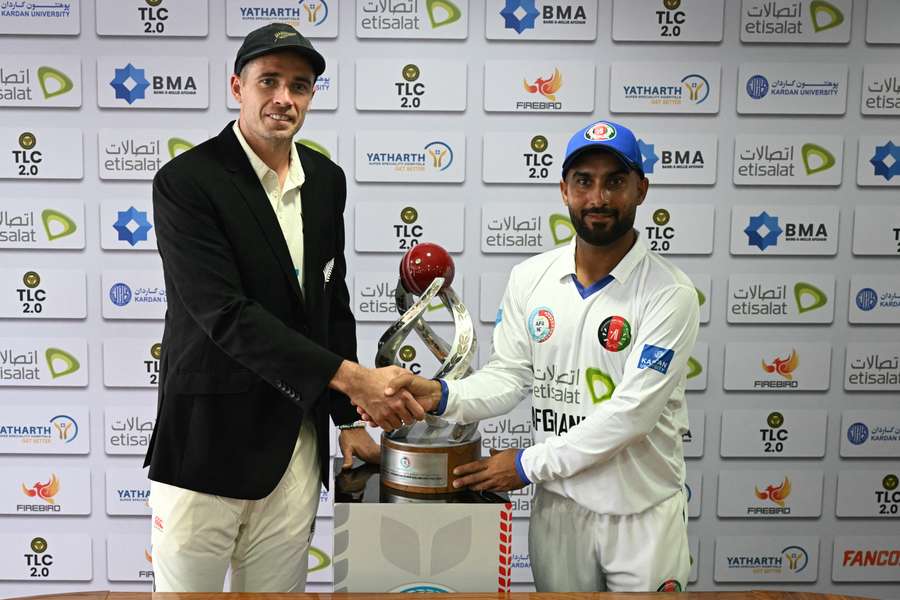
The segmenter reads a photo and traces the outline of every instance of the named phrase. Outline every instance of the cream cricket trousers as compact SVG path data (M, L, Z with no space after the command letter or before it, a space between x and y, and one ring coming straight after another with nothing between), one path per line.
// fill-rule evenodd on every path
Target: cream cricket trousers
M681 591L685 589L690 571L690 555L687 534L687 507L684 492L680 491L657 505L635 515L604 515L591 511L569 499L537 486L529 526L529 551L535 586L538 592L599 592L604 591L627 592Z
M230 590L234 592L303 592L306 584L309 551L321 489L319 478L315 428L309 419L304 421L287 470L274 490L265 498L258 500L242 500L200 493L152 481L149 501L152 511L152 557L155 592L222 592L228 566L232 569Z

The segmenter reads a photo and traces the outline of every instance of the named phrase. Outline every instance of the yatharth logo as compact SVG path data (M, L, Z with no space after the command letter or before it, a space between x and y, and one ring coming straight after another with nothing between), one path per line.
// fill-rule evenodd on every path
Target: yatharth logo
M821 290L812 284L805 282L797 282L794 287L794 296L799 314L803 314L823 307L828 303L827 295Z
M185 151L193 148L194 144L182 138L172 137L167 142L168 153L170 158L174 158Z
M861 288L857 294L855 300L856 305L860 310L868 312L876 308L878 301L878 294L873 288Z
M424 147L426 153L432 158L432 167L440 171L445 171L453 163L453 152L451 147L443 141L432 141Z
M637 141L642 160L642 169L645 175L654 173L654 165L658 162L659 158L655 153L653 144L646 143L642 139L638 139Z
M300 3L307 15L308 24L315 26L319 26L327 20L329 11L327 3L323 0L300 0Z
M449 0L426 0L426 8L430 24L433 29L445 26L453 23L457 21L462 17L462 13L457 5Z
M900 176L900 147L894 144L890 139L886 144L876 147L875 154L868 160L874 166L874 175L882 177L889 182L895 176Z
M587 368L585 371L585 379L588 391L593 403L596 404L600 403L611 398L615 390L615 385L612 379L608 374L597 368Z
M761 99L767 95L769 90L769 83L767 78L760 74L756 74L747 81L746 88L747 94L753 99Z
M115 77L109 84L114 88L116 99L124 99L130 106L137 100L145 98L145 92L151 83L145 78L145 71L141 68L137 68L129 62L124 68L115 68Z
M809 5L810 17L815 32L825 31L840 26L844 21L844 15L839 9L829 2L822 0L812 0Z
M771 246L777 246L778 238L784 232L779 225L779 218L776 216L771 216L765 211L756 216L751 216L748 226L744 230L748 237L748 245L758 247L762 252Z
M74 84L70 78L64 73L54 68L47 66L42 66L37 69L37 76L44 98L48 99L68 93L74 88Z
M515 30L517 34L522 34L525 30L534 29L536 20L540 13L535 4L535 0L506 0L504 8L499 12L504 20L504 28Z
M824 148L818 145L810 143L806 143L801 146L801 155L805 171L807 175L811 175L829 170L836 164L835 158L831 152Z
M49 242L73 234L77 229L75 222L68 216L54 209L44 209L41 213L42 223Z
M127 242L134 248L139 242L148 240L148 233L152 227L147 218L147 212L138 210L132 206L124 211L117 211L118 219L113 225L114 229L118 232L118 240Z
M57 431L59 439L68 444L72 442L77 437L79 428L77 422L71 417L67 415L58 415L51 418L50 422Z
M567 243L574 238L576 233L569 217L558 213L554 213L549 215L548 221L552 238L556 247Z
M45 350L45 359L52 378L55 379L69 375L76 372L80 369L80 363L73 355L61 349L50 347Z
M688 99L695 104L699 104L703 102L708 98L710 91L710 87L706 78L698 74L691 74L684 77L681 81L682 85L688 93Z

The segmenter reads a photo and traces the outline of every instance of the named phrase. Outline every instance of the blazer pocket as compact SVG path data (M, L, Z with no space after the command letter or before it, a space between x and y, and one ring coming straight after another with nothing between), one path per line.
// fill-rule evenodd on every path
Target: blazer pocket
M224 373L194 372L181 371L169 373L167 378L166 387L176 393L203 394L229 394L243 393L249 390L255 381L260 380L253 372L244 370L240 371Z

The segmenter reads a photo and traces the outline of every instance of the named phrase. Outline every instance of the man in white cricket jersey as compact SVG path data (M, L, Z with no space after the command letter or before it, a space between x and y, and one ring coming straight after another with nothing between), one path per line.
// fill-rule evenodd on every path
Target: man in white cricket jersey
M458 381L431 381L408 374L396 377L385 393L408 389L426 409L453 421L468 423L507 413L530 394L535 444L525 449L509 449L455 469L455 486L503 492L536 483L528 544L537 591L681 591L686 585L690 567L686 522L682 436L689 428L684 394L687 362L696 340L699 319L697 294L689 278L667 260L652 252L633 227L636 209L649 190L635 136L625 126L600 120L575 133L568 145L559 188L577 234L571 244L528 259L512 270L493 335L493 352L488 363L475 374Z

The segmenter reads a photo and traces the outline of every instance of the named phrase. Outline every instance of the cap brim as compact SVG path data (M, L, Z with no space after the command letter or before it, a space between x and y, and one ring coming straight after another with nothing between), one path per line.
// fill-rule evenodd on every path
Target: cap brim
M618 158L622 164L630 170L635 170L643 176L643 171L641 166L634 163L622 153L613 147L599 144L588 145L578 149L566 158L562 166L562 172L563 178L575 160L584 155L591 152L604 152L612 154Z
M309 61L315 76L317 78L325 71L326 65L324 57L314 49L303 46L296 46L284 45L279 47L262 49L248 54L241 58L241 62L235 64L235 74L240 74L240 72L247 63L261 56L277 52L290 51L297 53Z

